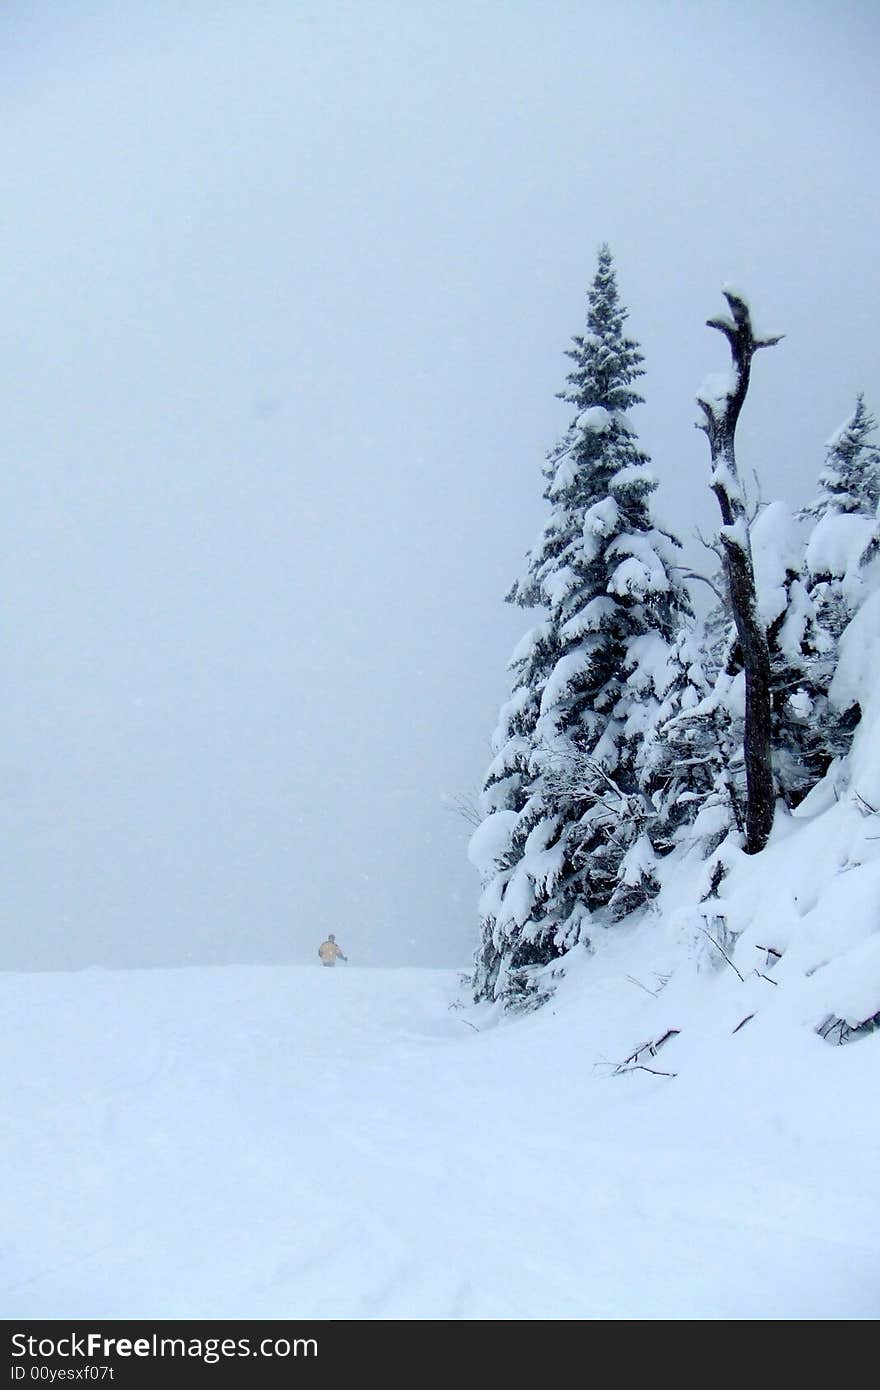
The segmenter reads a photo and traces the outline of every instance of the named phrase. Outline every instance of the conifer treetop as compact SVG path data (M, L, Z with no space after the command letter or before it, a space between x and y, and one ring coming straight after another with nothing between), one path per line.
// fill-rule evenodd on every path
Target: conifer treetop
M864 395L859 393L854 411L827 442L825 462L819 477L819 492L813 502L803 509L802 516L820 518L827 513L858 513L874 516L880 499L880 449L871 441L878 424L865 405Z
M629 313L620 301L611 251L607 243L599 248L597 270L588 294L587 334L573 337L574 347L565 354L576 364L567 377L568 389L560 393L560 398L569 401L581 411L598 406L610 411L624 411L644 400L632 387L632 383L644 373L641 364L644 359L635 340L624 335L624 325Z

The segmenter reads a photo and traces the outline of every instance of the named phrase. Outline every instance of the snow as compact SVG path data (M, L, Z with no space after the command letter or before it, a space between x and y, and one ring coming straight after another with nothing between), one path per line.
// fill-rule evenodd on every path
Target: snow
M499 925L510 924L521 927L527 922L535 903L538 890L549 893L557 879L563 863L562 845L548 843L558 834L559 824L557 817L549 817L538 822L528 835L521 857L514 870L507 876L502 899L495 912Z
M787 703L793 715L799 719L804 720L809 718L813 710L813 702L808 693L802 689L798 689L787 697Z
M496 916L500 925L510 925L522 926L528 919L534 906L536 894L535 882L521 860L507 880Z
M722 286L722 293L727 297L734 299L743 305L750 313L751 318L750 306L748 298L740 288L731 282L724 282Z
M609 486L612 495L638 490L652 491L656 486L656 478L654 472L648 465L629 465L619 468L614 475Z
M785 611L788 601L788 583L791 576L799 573L801 566L802 546L797 525L787 505L783 502L774 502L762 510L751 527L751 545L759 611L765 627L769 627Z
M638 438L638 431L628 412L618 409L613 412L613 417L619 431L635 438Z
M516 721L521 718L528 707L532 697L528 687L520 686L515 688L508 700L503 704L499 712L498 723L492 740L495 746L493 751L498 752L511 736L511 730Z
M722 673L716 681L716 688L726 708L734 720L743 720L745 716L746 694L745 671L740 671L730 678Z
M656 864L656 855L647 834L642 834L632 844L624 857L622 864L622 881L630 886L637 885L642 877L654 871Z
M606 553L607 557L625 556L630 557L616 567L609 580L608 591L621 596L628 595L640 596L668 591L670 586L665 567L656 547L656 537L650 534L636 532L622 534L609 544Z
M554 499L564 494L572 487L578 474L578 466L576 460L569 455L559 460L554 477L549 489L549 496Z
M600 406L592 406L583 411L578 417L575 423L576 428L593 433L606 433L611 426L613 417L610 411Z
M714 462L710 476L710 484L714 490L723 489L731 503L735 514L743 513L745 506L745 494L740 480L735 470L731 468L726 460L720 457ZM731 531L731 527L721 527L721 531Z
M872 808L876 817L880 812L880 685L877 680L877 672L880 667L880 589L877 589L863 604L842 635L838 665L829 692L829 700L843 711L858 703L861 710L861 719L854 736L853 743L847 763L853 794L858 797L863 808Z
M619 521L619 510L617 504L613 498L609 496L597 502L587 509L584 515L584 536L595 536L604 538L614 533Z
M841 581L849 612L829 702L862 713L848 756L839 758L792 814L780 803L768 846L749 857L719 789L662 859L654 853L635 794L625 801L633 838L620 866L619 889L656 878L660 893L644 911L612 926L570 895L552 929L569 954L530 975L552 998L538 1013L517 1017L471 999L455 972L314 965L0 976L0 1043L6 1063L0 1178L0 1286L5 1319L193 1318L763 1320L872 1319L880 1312L880 1112L876 1106L880 1005L880 593L862 562L876 528L867 517L829 514L814 528L807 554L811 574ZM524 637L511 660L516 671L549 658L553 634L582 645L558 659L546 683L519 684L501 711L481 822L468 843L490 940L538 940L543 927L535 903L553 892L608 811L599 800L571 824L554 815L549 776L569 745L554 733L594 660L614 605L600 594L571 615L584 564L617 532L629 493L648 487L652 475L640 465L618 470L609 495L585 512L582 542L551 519L542 535L548 556L540 583L556 614ZM814 615L790 512L774 503L749 532L744 516L719 534L753 554L761 620L780 625L780 648L794 660ZM626 683L606 719L593 709L581 720L594 759L616 772L622 735L650 734L658 700L674 701L687 642L672 650L656 628L629 639L617 675ZM608 592L645 600L669 587L655 532L615 538ZM698 708L743 714L745 676L720 677ZM575 422L584 431L619 430L623 417L594 406ZM736 380L729 373L712 378L701 399L720 410ZM789 710L805 721L815 713L807 690L789 690ZM738 478L723 459L712 475L743 506ZM575 481L573 461L561 462L550 495ZM729 768L741 768L742 749L727 750ZM501 868L516 836L516 867Z
M701 808L694 822L693 831L695 839L710 838L716 834L725 830L729 824L730 814L728 806L719 802L707 801Z
M608 582L608 592L620 597L640 597L652 590L652 573L642 561L631 556L617 565ZM668 588L668 582L664 582L663 588Z
M609 495L594 504L585 511L583 521L583 561L588 564L599 554L602 548L602 542L615 533L620 515L618 506L613 497Z
M530 741L523 735L513 735L505 740L498 750L488 768L486 775L487 781L494 781L512 775L519 760L527 758L530 750Z
M825 442L826 453L832 453L844 442L849 442L848 438L851 434L856 417L856 411L850 411L846 417L832 433Z
M457 982L452 972L305 967L0 976L0 1015L6 1064L1 1275L5 1318L663 1319L872 1318L880 1306L880 1208L876 1186L879 1117L874 1103L880 1036L834 1048L813 1035L771 985L754 976L742 985L723 963L713 974L661 984L669 963L670 935L652 924L606 933L595 956L577 948L553 1004L523 1020L500 1023L493 1007L450 1009ZM682 1030L648 1065L678 1074L609 1076L612 1063L671 1025ZM755 1019L732 1036L738 1020L757 1008Z
M642 692L649 686L658 698L662 699L675 677L675 672L671 659L670 646L661 634L655 629L630 639L627 651L628 659L634 667L627 679L627 685Z
M580 611L561 626L560 635L565 641L576 640L590 633L599 632L609 625L615 614L616 606L613 599L605 595L600 595L589 600Z
M578 574L569 566L561 566L556 570L546 573L542 578L542 588L549 606L553 609L560 607L579 583Z
M880 643L880 591L868 600L843 634L838 684L864 711L850 751L790 816L780 807L768 848L748 858L732 833L709 862L693 846L693 836L726 827L728 808L707 803L686 842L658 864L637 840L624 869L631 881L648 869L661 874L661 895L642 918L588 930L592 948L576 946L548 979L557 991L540 1012L518 1019L460 996L455 972L308 966L0 976L0 1042L5 1060L4 1141L0 1155L0 1285L4 1318L665 1319L874 1319L880 1309L880 1113L875 1103L880 1031L837 1046L816 1031L837 1019L857 1027L880 1010L880 689L872 678ZM537 823L514 878L492 877L482 910L526 923L537 881L553 882L555 821ZM498 854L517 817L496 812L473 835L471 856L482 869ZM614 1075L616 1066L668 1033L662 1049L639 1054L645 1069ZM714 861L726 870L715 897L707 898Z
M733 368L720 372L710 373L704 378L697 395L698 402L705 404L716 414L723 411L729 399L735 394L737 378Z
M747 523L744 517L741 517L730 525L721 525L718 529L718 534L721 539L728 544L743 550L748 550L749 542L749 532Z
M806 549L807 566L812 575L818 577L826 575L844 580L849 587L858 586L858 565L877 528L871 518L856 514L828 512L818 521L811 534Z
M788 597L788 609L777 636L777 643L782 653L796 666L801 660L803 643L809 629L811 641L816 651L827 652L834 646L828 632L815 624L815 606L802 581L794 580L791 584Z
M548 620L537 624L527 632L517 644L508 663L508 670L531 658L536 648L550 638L553 632L553 626ZM520 697L523 708L528 701L529 692L524 689L520 692L515 692L508 707L512 705L513 699Z
M582 677L588 673L594 659L593 654L589 648L581 647L563 656L556 662L543 691L541 699L541 715L549 713L563 700Z
M880 588L871 595L848 625L841 637L838 662L829 693L833 704L841 710L846 710L854 704L867 705L874 696L877 688L877 672L880 667Z
M498 810L487 817L476 829L470 839L468 846L468 857L471 863L482 875L488 875L502 860L509 846L511 836L519 818L518 813L506 810Z

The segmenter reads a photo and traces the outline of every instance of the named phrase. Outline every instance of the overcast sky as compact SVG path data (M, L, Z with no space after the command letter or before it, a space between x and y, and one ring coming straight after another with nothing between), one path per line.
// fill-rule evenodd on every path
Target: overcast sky
M0 782L5 864L0 966L23 968L310 960L329 929L357 963L466 965L476 940L477 881L464 855L468 828L443 801L480 783L510 650L530 619L501 602L543 520L541 461L569 418L559 401L570 335L581 331L597 245L608 239L648 370L636 422L661 480L657 512L685 538L716 521L693 398L704 375L724 366L724 341L704 326L728 280L748 292L759 324L788 336L757 360L740 434L741 463L760 472L764 496L806 501L822 461L823 443L862 389L880 410L877 334L877 6L873 3L501 0L391 3L278 0L5 0L0 7L1 294L0 631L4 648Z

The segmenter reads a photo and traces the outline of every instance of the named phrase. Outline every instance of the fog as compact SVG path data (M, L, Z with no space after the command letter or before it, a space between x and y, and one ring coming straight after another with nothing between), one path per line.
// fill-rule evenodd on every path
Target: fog
M0 12L2 92L0 618L5 658L0 783L5 864L0 966L17 969L310 960L329 929L358 964L466 965L475 944L477 883L464 855L469 827L448 803L479 786L511 648L530 620L502 600L543 520L541 462L569 418L560 401L569 337L581 330L598 243L608 240L648 371L635 421L660 479L657 513L704 563L693 530L716 522L694 397L704 375L724 365L725 342L705 327L728 280L747 292L759 324L787 337L757 360L739 437L744 472L759 471L764 499L808 500L830 435L862 391L880 411L877 335L877 9L872 3L446 3L75 3L8 0Z

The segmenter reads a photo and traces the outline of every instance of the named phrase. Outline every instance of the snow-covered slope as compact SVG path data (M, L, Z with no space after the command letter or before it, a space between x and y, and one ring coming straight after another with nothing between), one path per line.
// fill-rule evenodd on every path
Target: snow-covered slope
M596 955L576 952L551 1004L528 1018L500 1020L491 1009L449 1008L457 980L445 972L306 968L248 968L0 977L0 1027L5 1068L0 1227L0 1316L9 1317L662 1318L869 1318L880 1312L880 1120L875 1102L880 1036L833 1048L778 1006L731 1035L757 991L780 993L757 976L742 985L729 968L673 979L655 996L676 947L674 934L651 921L606 935ZM649 1064L678 1075L610 1075L610 1065L670 1024L682 1030Z

